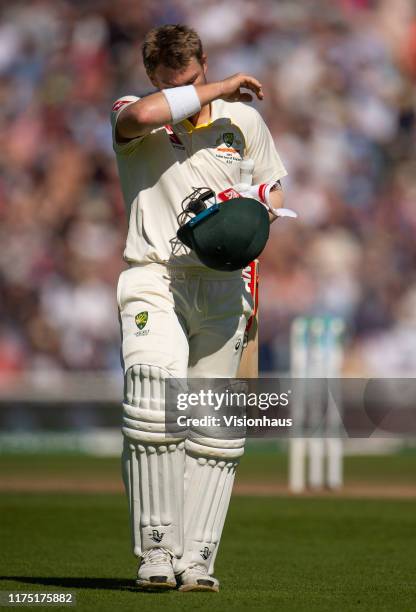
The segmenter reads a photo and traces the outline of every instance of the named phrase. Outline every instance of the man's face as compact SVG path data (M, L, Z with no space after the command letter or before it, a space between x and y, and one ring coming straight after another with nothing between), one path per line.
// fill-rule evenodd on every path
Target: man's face
M207 65L205 56L203 56L202 64L193 56L187 67L181 70L171 68L161 65L158 66L150 79L153 85L158 89L163 89L181 86L204 84L206 83L206 73Z

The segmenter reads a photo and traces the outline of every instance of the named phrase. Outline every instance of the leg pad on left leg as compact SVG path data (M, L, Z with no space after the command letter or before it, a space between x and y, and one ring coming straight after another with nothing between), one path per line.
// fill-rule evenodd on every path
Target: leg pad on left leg
M229 503L236 470L240 457L244 451L244 439L219 440L214 438L194 437L185 441L186 459L185 482L184 532L185 536L184 554L175 567L175 571L179 573L188 567L195 566L203 566L210 575L213 571L214 563Z

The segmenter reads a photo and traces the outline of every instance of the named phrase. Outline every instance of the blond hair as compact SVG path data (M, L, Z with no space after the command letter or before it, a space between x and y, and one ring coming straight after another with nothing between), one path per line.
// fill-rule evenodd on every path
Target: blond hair
M203 50L201 41L197 33L191 28L185 25L175 24L177 25L166 25L154 28L148 32L142 46L142 52L144 65L146 70L149 75L153 75L157 67L161 65L171 68L180 70L186 67L194 56L201 65L203 60Z

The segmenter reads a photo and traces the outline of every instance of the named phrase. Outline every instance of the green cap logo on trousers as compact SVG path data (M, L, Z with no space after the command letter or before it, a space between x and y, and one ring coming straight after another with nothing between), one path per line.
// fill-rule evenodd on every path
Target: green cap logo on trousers
M146 326L146 325L148 321L148 311L144 311L139 313L135 316L135 322L140 331L141 330Z

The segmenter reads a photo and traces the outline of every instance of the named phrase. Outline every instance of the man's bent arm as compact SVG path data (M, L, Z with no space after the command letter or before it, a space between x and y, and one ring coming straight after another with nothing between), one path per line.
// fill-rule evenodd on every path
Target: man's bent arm
M161 92L157 92L147 96L128 106L120 116L117 122L117 135L120 139L129 140L149 133L154 129L158 128L172 121L171 111L165 95ZM196 91L201 103L201 107L219 97L221 93L221 87L219 82L195 86Z
M146 134L172 121L172 114L166 96L161 92L156 92L137 101L126 107L120 115L117 122L117 136L119 140L126 141ZM262 85L251 76L239 73L222 81L196 85L195 89L202 107L219 98L231 101L249 101L253 98L249 93L241 92L239 87L251 90L259 99L263 99Z

